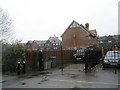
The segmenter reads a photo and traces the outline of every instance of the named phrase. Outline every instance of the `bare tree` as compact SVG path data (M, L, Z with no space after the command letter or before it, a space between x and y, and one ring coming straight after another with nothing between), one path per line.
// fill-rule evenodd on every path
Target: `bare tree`
M14 35L13 30L13 21L12 20L6 12L1 8L0 9L0 42L5 43L7 43L12 41L14 37L12 36Z

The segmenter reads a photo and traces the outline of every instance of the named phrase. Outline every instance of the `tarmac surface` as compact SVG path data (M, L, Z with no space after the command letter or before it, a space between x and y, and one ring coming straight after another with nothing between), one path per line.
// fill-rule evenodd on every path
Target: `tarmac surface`
M119 76L120 74L120 69L110 68L103 69L101 65L100 64L96 66L96 68L91 71L87 73L84 72L84 69L82 64L70 64L72 65L68 65L65 67L63 72L58 68L54 69L46 70L45 71L41 73L41 72L34 73L30 75L16 76L3 76L2 87L3 88L120 88Z

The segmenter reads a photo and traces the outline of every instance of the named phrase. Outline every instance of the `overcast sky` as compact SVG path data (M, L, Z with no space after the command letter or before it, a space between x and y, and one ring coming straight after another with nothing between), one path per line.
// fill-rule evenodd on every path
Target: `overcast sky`
M51 36L55 36L53 35L60 37L73 20L77 21L79 23L84 25L87 21L88 22L91 30L94 29L96 29L99 36L108 35L113 35L118 33L118 1L120 0L0 0L0 7L1 7L8 12L11 18L13 19L14 23L14 27L16 38L24 39L23 40L23 42L27 42L27 40L46 40Z

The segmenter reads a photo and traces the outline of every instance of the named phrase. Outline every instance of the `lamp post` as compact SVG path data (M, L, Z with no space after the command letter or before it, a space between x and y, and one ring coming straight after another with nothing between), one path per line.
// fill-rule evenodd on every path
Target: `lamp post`
M22 73L25 74L25 63L27 62L23 61L23 66Z
M17 68L17 75L20 75L20 61L18 61L17 65L18 63Z

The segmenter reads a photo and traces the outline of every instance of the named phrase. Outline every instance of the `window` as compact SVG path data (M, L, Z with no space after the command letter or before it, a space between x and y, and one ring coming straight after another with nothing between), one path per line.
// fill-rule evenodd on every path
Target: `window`
M44 44L41 44L41 46L44 46Z
M57 44L54 43L53 45L55 46Z
M112 43L113 42L109 40L108 43Z
M111 52L107 52L106 56L109 57L120 57L120 52L113 51Z
M74 22L72 26L75 27L78 25Z
M103 43L103 41L100 41L100 43Z
M47 50L50 50L50 48L47 48Z
M80 25L75 22L70 26L70 28L75 27L80 27Z
M29 44L27 46L29 49L31 45Z
M56 47L54 47L54 49L59 49Z

